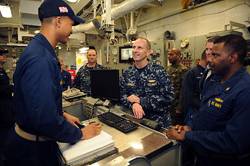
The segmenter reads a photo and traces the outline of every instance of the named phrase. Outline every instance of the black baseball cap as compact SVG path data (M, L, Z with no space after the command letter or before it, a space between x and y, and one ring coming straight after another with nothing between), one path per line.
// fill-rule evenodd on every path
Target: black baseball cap
M41 22L44 18L47 18L57 16L67 16L71 18L74 22L74 25L77 25L85 22L83 19L75 15L73 10L72 9L67 3L62 0L44 0L42 4L40 6L38 10L38 15Z
M0 56L5 56L3 55L8 54L8 50L6 49L0 48Z

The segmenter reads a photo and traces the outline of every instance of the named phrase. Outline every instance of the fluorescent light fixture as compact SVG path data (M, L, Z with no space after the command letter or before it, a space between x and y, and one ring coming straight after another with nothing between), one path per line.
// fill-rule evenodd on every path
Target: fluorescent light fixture
M73 3L75 3L79 0L68 0L66 1Z
M0 11L2 16L6 18L11 18L12 16L12 15L11 11L10 6L6 5L0 5Z
M90 47L83 47L79 49L79 53L82 53L83 54L87 52L89 48Z

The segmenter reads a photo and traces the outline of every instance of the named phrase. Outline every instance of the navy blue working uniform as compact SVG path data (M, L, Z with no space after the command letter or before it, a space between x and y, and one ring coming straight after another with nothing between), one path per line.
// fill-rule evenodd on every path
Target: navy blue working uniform
M185 73L182 84L180 99L180 105L181 109L180 110L184 113L185 117L185 123L188 124L188 123L192 118L192 116L193 114L198 112L200 105L201 100L200 99L200 87L199 83L201 79L203 76L205 68L200 65L197 65L197 66L191 69Z
M20 127L24 131L37 136L38 141L36 142L24 140L13 131L13 133L9 140L8 149L6 153L8 159L12 159L17 161L20 159L26 159L28 165L53 165L58 162L52 163L46 163L46 161L51 161L50 159L58 153L56 141L71 143L77 142L82 136L81 130L74 126L64 119L62 109L62 91L60 83L61 79L60 70L54 49L53 48L48 41L42 34L37 34L27 47L21 56L17 64L16 70L14 74L14 99L16 107L15 111L16 115L16 122ZM46 141L39 141L39 136L50 138ZM39 155L39 159L35 158ZM41 162L39 163L33 163L35 162Z
M14 124L14 119L13 110L13 104L12 97L13 87L14 86L10 85L9 78L7 74L3 68L0 68L0 105L0 129L8 128Z
M249 142L250 130L249 124L250 116L250 109L249 105L250 97L250 77L245 68L241 68L228 80L223 83L220 83L220 79L216 78L212 79L206 83L204 88L207 89L203 96L201 106L198 114L193 117L193 121L191 127L192 131L185 133L185 142L192 146L197 154L197 165L207 166L224 165L228 166L235 165L242 165L240 166L250 165L250 140Z
M213 77L213 72L210 66L208 65L205 69L201 78L199 82L200 91L202 92L201 94L203 94L203 92L201 91L206 91L206 89L204 87L207 82L209 82L209 80L213 78L212 75Z
M62 81L61 79L62 90L64 91L68 89L69 86L71 89L72 83L71 78L71 74L67 71L63 70L61 71L61 75L62 79L61 77Z
M201 100L200 99L200 88L199 83L203 75L205 68L202 66L198 64L198 65L186 72L183 79L182 84L180 98L180 102L179 100L180 106L180 110L184 116L184 122L187 126L191 123L193 115L197 113L198 113L200 105ZM189 145L182 144L182 162L184 166L194 165L194 161L195 155L194 155L192 147L187 146Z
M4 69L0 67L0 116L0 139L1 137L0 146L0 165L2 165L3 152L5 147L7 138L11 128L13 127L14 123L13 105L13 101L12 96L13 88L10 84L9 82L9 78L7 75L7 74Z

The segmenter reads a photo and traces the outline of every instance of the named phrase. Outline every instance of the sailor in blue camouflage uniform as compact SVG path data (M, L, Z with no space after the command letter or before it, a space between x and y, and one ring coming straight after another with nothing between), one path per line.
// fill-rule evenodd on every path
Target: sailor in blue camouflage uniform
M203 94L200 110L193 118L193 120L190 126L177 126L167 131L167 136L172 139L178 140L191 146L196 154L197 159L195 165L200 166L222 166L220 165L233 166L237 165L244 166L250 166L250 120L250 109L249 105L250 93L250 76L243 65L247 52L247 45L245 40L241 36L235 35L227 35L219 38L214 41L214 45L212 49L213 59L212 57L211 67L213 71L213 78L204 85Z
M74 81L73 86L74 87L81 90L81 91L86 93L87 95L91 95L90 78L90 70L97 70L106 69L103 66L97 63L97 53L94 47L89 47L89 50L87 52L87 57L88 61L85 65L81 67L77 73L76 77Z
M171 123L171 119L169 109L174 94L170 79L165 70L162 66L155 64L149 63L147 59L151 52L151 48L150 44L148 40L144 38L139 38L133 42L133 53L134 65L128 68L123 74L120 80L121 96L121 103L128 108L132 109L133 113L136 118L140 119L144 117L148 118L157 122L164 127L168 127Z
M16 165L25 166L58 166L63 164L60 151L57 144L57 141L69 143L74 143L82 139L88 139L100 133L101 129L100 124L89 125L81 129L76 127L76 123L80 123L79 119L67 113L62 111L62 94L60 82L60 70L54 49L58 42L66 43L72 30L72 25L82 22L83 20L75 16L73 11L67 3L61 0L44 0L39 9L39 15L42 25L40 34L36 35L26 48L20 57L14 75L14 96L16 121L16 125L13 129L9 137L5 154L5 162L7 166L12 166Z
M60 83L62 87L62 91L64 91L72 87L71 74L66 70L65 65L63 59L59 59L61 72L61 81Z

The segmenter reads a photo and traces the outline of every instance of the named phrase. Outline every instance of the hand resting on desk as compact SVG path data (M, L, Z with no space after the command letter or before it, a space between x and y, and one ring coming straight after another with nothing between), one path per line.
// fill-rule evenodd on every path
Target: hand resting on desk
M142 107L139 103L134 103L132 106L133 113L135 118L138 119L144 118L143 117L145 114Z

